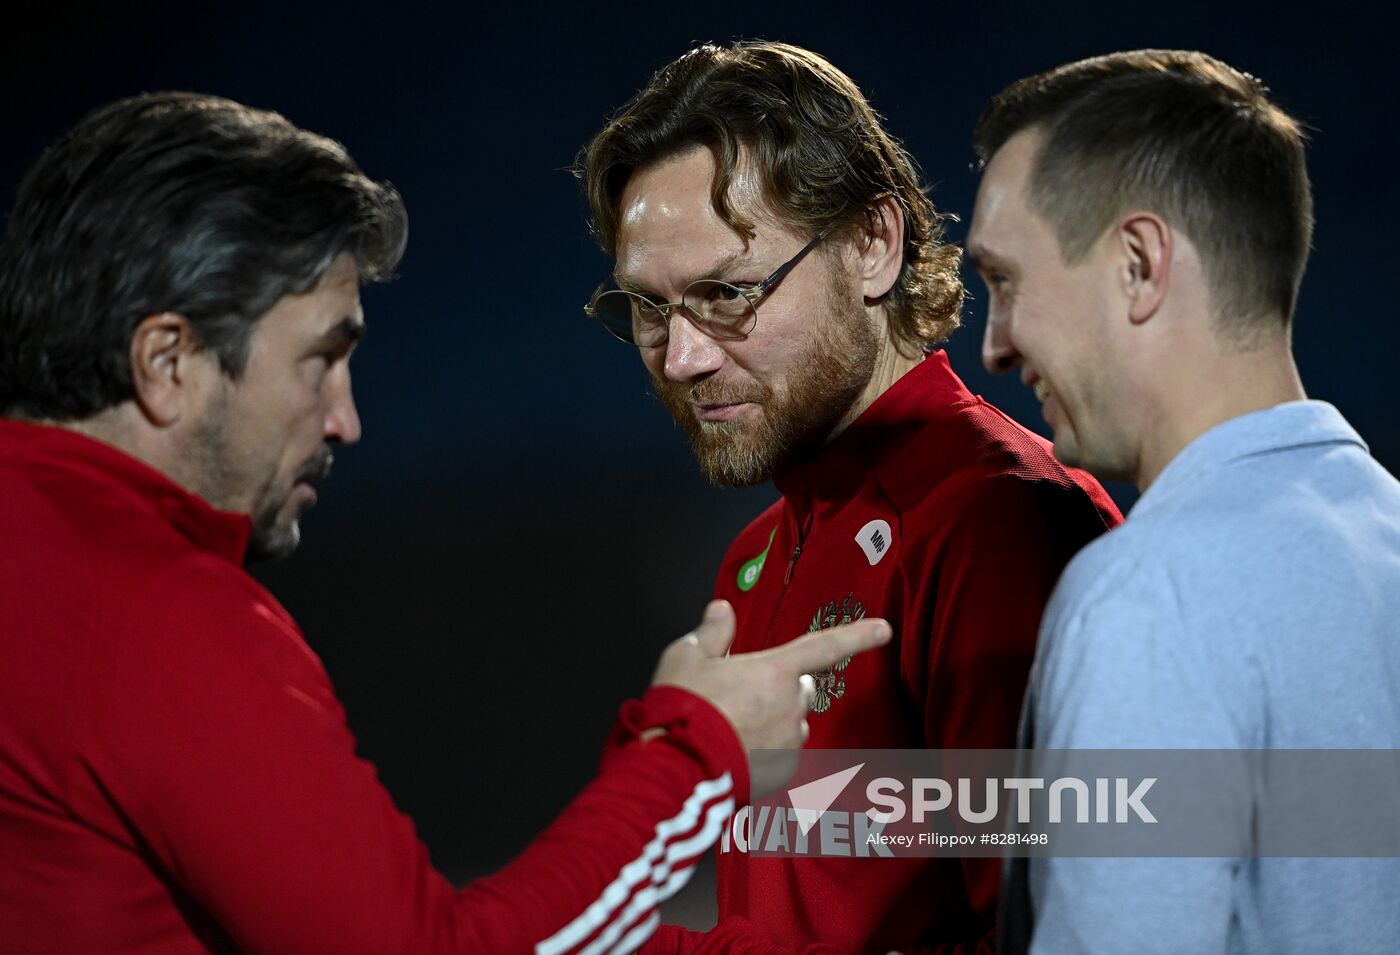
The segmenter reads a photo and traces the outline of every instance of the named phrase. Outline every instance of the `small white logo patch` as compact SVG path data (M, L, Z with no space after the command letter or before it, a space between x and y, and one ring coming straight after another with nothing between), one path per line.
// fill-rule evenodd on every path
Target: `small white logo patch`
M884 520L876 519L864 525L855 536L855 540L864 553L870 565L874 566L888 553L893 541L893 536L890 524Z

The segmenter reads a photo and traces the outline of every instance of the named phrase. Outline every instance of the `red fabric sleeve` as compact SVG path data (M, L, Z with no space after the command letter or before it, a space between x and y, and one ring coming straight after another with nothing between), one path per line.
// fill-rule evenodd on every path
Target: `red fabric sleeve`
M355 745L323 669L281 609L220 582L152 611L150 637L135 654L114 651L88 709L83 775L114 806L157 869L210 913L244 952L306 955L569 952L601 938L637 939L655 928L655 905L685 882L696 858L710 847L748 785L746 755L726 719L708 703L676 687L655 688L625 707L598 776L509 867L458 892L433 867L409 820L395 808L370 764L355 755ZM666 732L643 744L637 731L661 726ZM477 822L493 826L493 812Z

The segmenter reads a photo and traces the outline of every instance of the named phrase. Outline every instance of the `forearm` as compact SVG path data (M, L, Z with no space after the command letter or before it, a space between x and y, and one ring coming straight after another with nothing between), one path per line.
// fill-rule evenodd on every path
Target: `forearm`
M747 781L742 752L720 715L698 698L674 688L653 689L639 705L629 704L610 745L601 773L547 830L504 871L465 888L458 901L459 916L471 928L472 942L487 951L569 952L597 942L607 949L643 940L657 925L656 906L683 886L699 858L710 849L737 802L746 800Z

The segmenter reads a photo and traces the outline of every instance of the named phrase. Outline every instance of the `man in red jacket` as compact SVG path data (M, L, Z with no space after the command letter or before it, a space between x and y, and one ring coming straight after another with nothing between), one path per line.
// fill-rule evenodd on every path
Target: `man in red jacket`
M751 787L746 748L797 747L805 732L802 674L884 641L881 623L783 653L724 657L733 624L729 607L712 603L701 626L664 653L652 689L624 707L599 775L548 830L503 872L458 891L430 867L426 851L356 749L325 672L285 610L242 569L246 554L288 554L336 446L360 437L347 363L364 326L358 285L390 273L404 246L407 220L396 192L363 176L338 144L227 100L177 93L136 97L94 112L47 152L24 180L0 254L0 817L0 948L8 955L35 953L558 953L636 948L656 926L656 903L678 889ZM754 762L754 792L779 785L785 766Z
M1054 461L1047 444L968 391L935 346L957 328L962 297L958 250L941 242L942 221L919 184L914 166L849 78L819 56L785 44L746 41L728 48L698 47L664 68L597 135L580 160L599 243L617 264L585 309L616 336L637 346L657 392L692 440L703 472L720 485L749 485L772 479L783 496L736 538L719 570L716 592L738 611L737 650L755 650L869 615L889 618L897 636L884 650L817 672L810 746L833 748L1011 748L1043 604L1070 556L1121 517L1097 482ZM991 944L999 873L996 859L750 858L742 814L721 844L718 868L720 923L707 937L667 927L647 944L647 952L791 951L815 942L820 951L985 951Z

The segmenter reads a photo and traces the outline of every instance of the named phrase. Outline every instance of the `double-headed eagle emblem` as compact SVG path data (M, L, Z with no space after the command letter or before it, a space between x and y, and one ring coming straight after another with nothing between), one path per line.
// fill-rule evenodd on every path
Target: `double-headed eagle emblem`
M812 673L816 691L811 708L813 713L823 713L830 709L833 701L843 697L846 689L844 671L852 660L849 656L832 666ZM833 601L816 610L807 632L812 633L844 625L864 618L866 612L862 602L854 600L853 591L842 602Z

